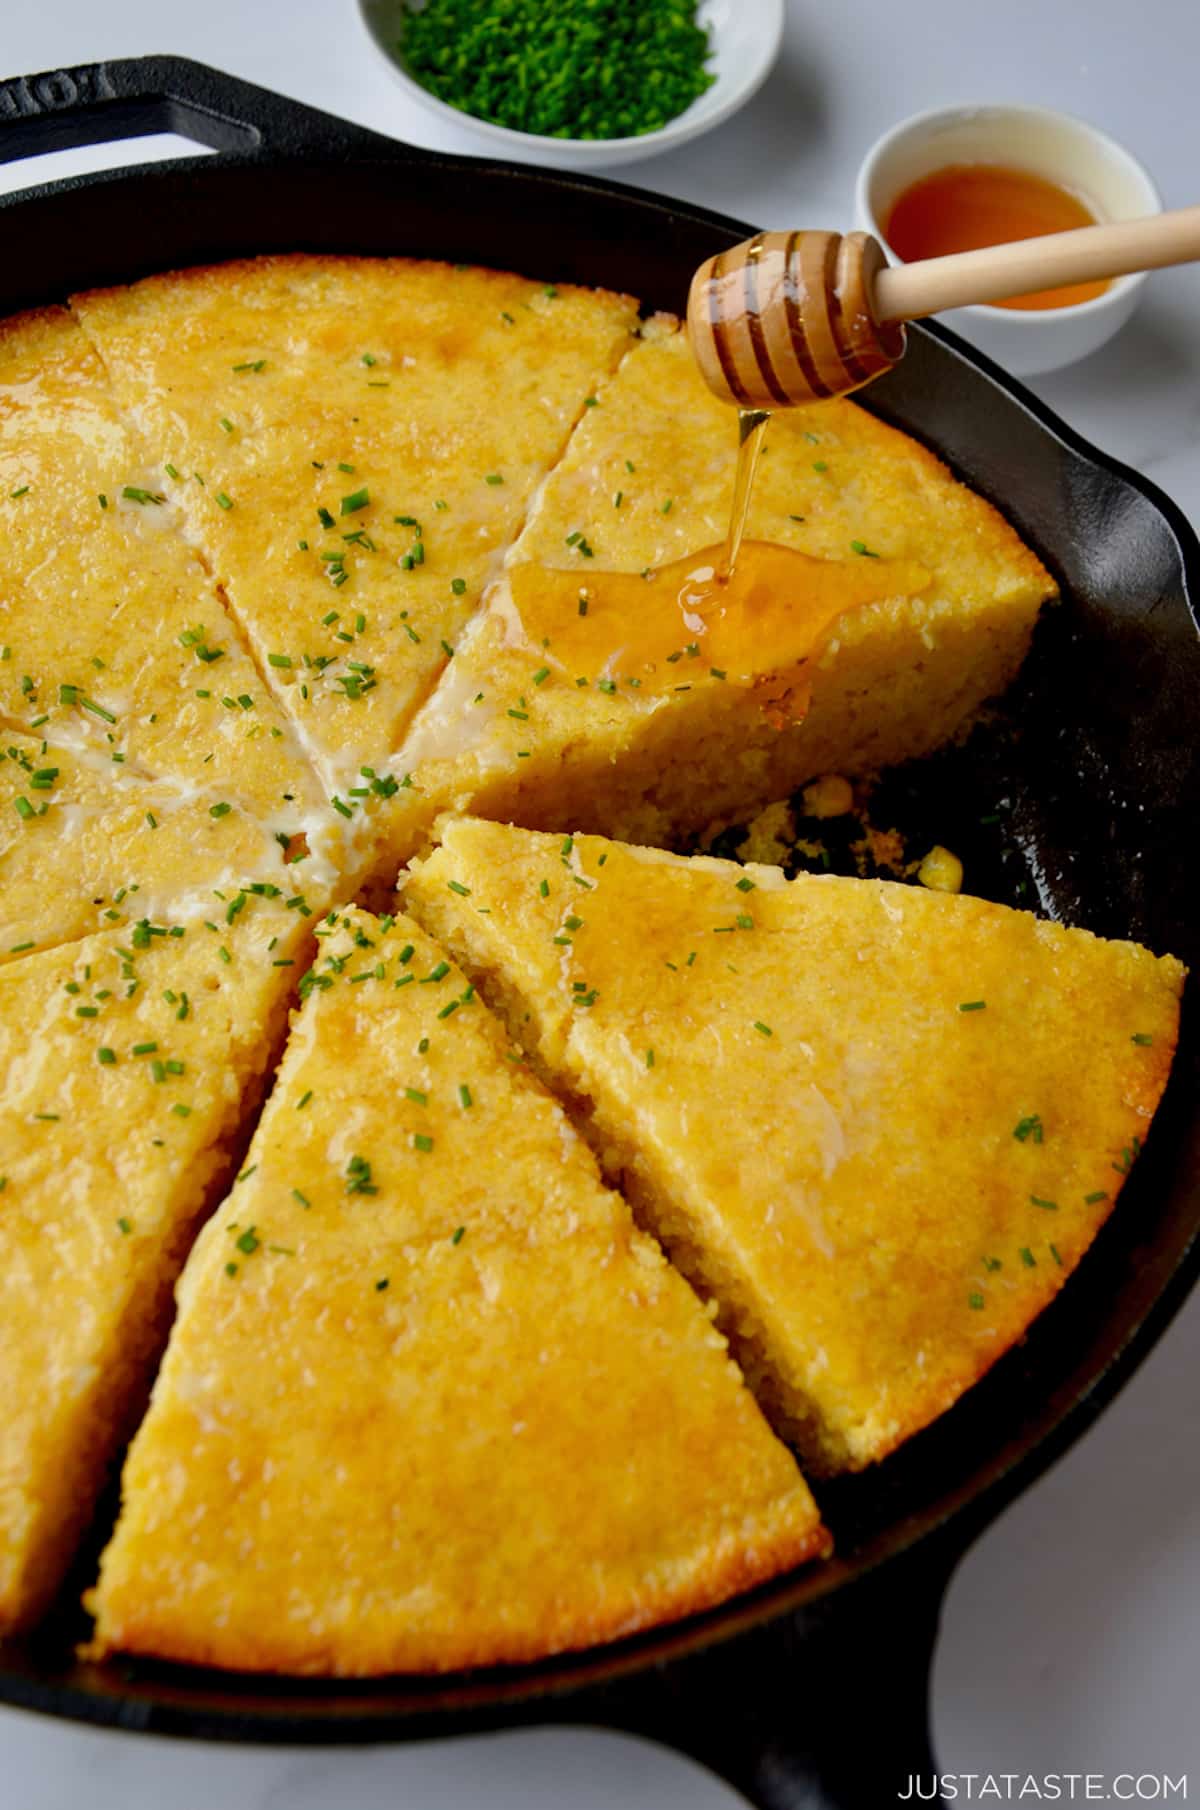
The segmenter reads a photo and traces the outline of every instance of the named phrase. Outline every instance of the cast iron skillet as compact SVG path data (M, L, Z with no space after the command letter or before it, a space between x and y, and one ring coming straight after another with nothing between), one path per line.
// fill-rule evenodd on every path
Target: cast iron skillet
M675 1627L551 1662L434 1680L400 1678L349 1685L247 1678L167 1666L82 1663L73 1656L82 1621L70 1601L36 1638L0 1647L0 1700L83 1721L181 1735L292 1743L400 1740L542 1722L592 1723L654 1736L707 1763L763 1807L885 1805L910 1772L931 1773L925 1684L945 1580L982 1526L1089 1425L1166 1326L1200 1269L1200 1132L1193 999L1169 1096L1116 1213L1061 1297L1008 1356L949 1414L881 1467L821 1492L839 1555ZM0 83L0 159L172 129L222 153L57 183L0 198L2 313L169 267L284 249L430 255L630 290L651 306L682 310L693 267L750 227L613 183L417 151L184 60L149 57ZM1017 695L1015 734L1002 737L987 773L1009 796L1012 856L1047 914L1200 962L1200 936L1184 869L1200 788L1192 718L1200 699L1200 546L1173 504L1138 476L1088 447L1015 382L936 327L914 331L903 365L867 393L867 406L934 446L972 484L998 502L1060 578L1067 603L1044 621Z

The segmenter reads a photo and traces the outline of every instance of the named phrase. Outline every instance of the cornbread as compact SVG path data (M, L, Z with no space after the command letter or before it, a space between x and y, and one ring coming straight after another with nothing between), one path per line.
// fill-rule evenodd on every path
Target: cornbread
M97 348L158 472L166 460L182 475L160 477L248 636L260 669L365 845L384 834L362 768L382 769L447 659L519 526L531 496L599 382L615 365L637 319L633 300L599 291L549 286L500 272L409 260L288 256L189 270L73 299L75 312Z
M52 1598L91 1513L108 1463L138 1415L168 1319L171 1287L200 1216L228 1177L242 1115L254 1105L283 1033L291 960L303 953L300 916L271 901L246 897L217 930L146 924L107 930L58 949L30 954L0 971L0 1633L31 1625Z
M736 450L731 415L707 389L674 322L652 321L596 397L536 500L531 517L394 766L411 777L412 844L438 807L549 828L582 828L660 844L754 812L817 774L866 772L927 752L952 737L1015 676L1053 581L1001 517L920 446L849 401L783 411L771 423L755 486L748 535L804 557L775 577L740 649L726 633L720 659L710 652L711 619L689 620L654 574L700 547L714 553L727 525ZM795 634L815 591L845 604L806 641ZM629 578L614 592L613 573L647 576L640 596ZM636 662L650 647L656 676Z
M237 1184L201 1235L179 1286L180 1311L149 1410L124 1467L122 1513L93 1595L97 1647L252 1670L351 1675L460 1667L526 1658L609 1638L697 1609L829 1547L793 1459L769 1431L709 1319L617 1196L601 1187L592 1157L444 952L411 923L352 911L327 921L279 1076Z
M579 1102L605 1167L698 1289L720 1300L722 1323L761 1402L815 1471L857 1468L883 1456L949 1406L1020 1335L1065 1282L1110 1211L1147 1131L1172 1061L1184 971L1180 962L976 899L881 882L805 876L787 883L778 869L685 858L588 837L547 836L471 820L445 823L440 846L405 884L406 907L452 950L544 1072Z
M1082 1258L1141 1148L1175 1048L1181 964L959 895L968 845L904 847L900 827L862 815L874 772L954 740L1015 675L1053 581L998 514L913 442L848 401L781 413L770 425L737 570L721 576L736 436L669 316L640 323L632 298L443 263L301 254L170 273L0 323L0 1634L33 1626L60 1587L119 1449L144 1414L124 1467L122 1508L94 1590L95 1650L259 1671L352 1677L517 1662L621 1636L716 1603L831 1548L786 1438L816 1474L863 1468L937 1416L1020 1336ZM746 823L740 854L817 861L813 819L858 862L891 860L921 886L809 877L662 852ZM402 859L406 918L369 916Z
M180 513L166 495L162 448L137 449L116 410L103 368L68 312L55 308L0 323L0 728L10 727L144 775L195 788L211 801L243 804L275 835L308 839L309 869L332 875L330 843L340 820L332 811L283 714L276 709L204 569L180 535Z
M319 887L311 903L302 893L304 867L289 866L276 839L240 806L206 801L192 789L142 779L100 757L58 748L16 733L0 731L0 963L103 929L149 919L219 916L237 893L253 885L267 896L292 897L295 909L316 910L326 901Z

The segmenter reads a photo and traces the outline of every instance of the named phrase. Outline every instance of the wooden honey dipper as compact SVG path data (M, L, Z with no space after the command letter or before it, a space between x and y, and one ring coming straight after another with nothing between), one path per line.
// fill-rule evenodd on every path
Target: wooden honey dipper
M889 268L881 243L866 233L763 232L702 264L692 280L687 315L690 343L705 380L717 396L746 410L771 410L847 394L889 369L904 354L904 322L954 307L1001 300L1047 288L1102 279L1200 258L1200 206L1134 220L1086 227Z

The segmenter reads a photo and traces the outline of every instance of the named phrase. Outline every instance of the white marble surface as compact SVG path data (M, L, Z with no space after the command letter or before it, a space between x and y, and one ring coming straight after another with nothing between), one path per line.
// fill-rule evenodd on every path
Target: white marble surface
M1200 1299L1195 1299L1102 1422L979 1542L952 1584L934 1678L935 1729L944 1770L1192 1772L1190 1798L1200 1796L1197 1678L1200 1673ZM890 122L919 108L967 100L1025 100L1071 109L1105 127L1147 161L1171 206L1196 201L1200 161L1194 78L1200 63L1200 6L1183 0L1018 0L984 8L975 0L789 0L786 46L778 70L748 111L700 142L621 175L767 225L850 225L852 178L862 150ZM737 1802L725 1787L674 1756L644 1744L585 1731L530 1733L411 1748L302 1753L208 1748L115 1736L0 1711L0 1807L10 1810L366 1810L510 1810L634 1810L714 1810ZM0 55L9 75L113 56L169 51L188 54L399 136L453 150L472 147L399 94L360 29L352 0L188 0L45 0L7 3ZM1034 386L1081 432L1154 477L1194 519L1200 518L1200 269L1155 275L1139 315L1107 352ZM130 146L72 157L70 167L98 167L144 154ZM0 187L20 187L23 170L0 168Z

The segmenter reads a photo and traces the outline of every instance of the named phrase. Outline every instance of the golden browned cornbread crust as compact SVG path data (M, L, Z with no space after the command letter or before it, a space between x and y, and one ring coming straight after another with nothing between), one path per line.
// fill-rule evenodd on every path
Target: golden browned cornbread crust
M633 300L607 292L546 285L504 272L409 260L293 255L181 271L72 300L146 449L164 487L227 596L279 706L288 712L330 790L352 814L346 825L367 860L380 829L370 787L362 797L362 767L383 768L447 659L519 526L534 488L559 456L587 397L618 360L637 318Z
M93 1595L97 1646L243 1669L359 1675L400 1670L442 1670L520 1659L607 1639L697 1609L829 1548L814 1505L789 1453L773 1438L705 1313L617 1197L600 1186L593 1159L458 971L414 924L351 912L328 924L282 1067L237 1185L201 1235L179 1288L180 1311L149 1411L124 1468L122 1514Z
M193 924L177 937L162 925L104 931L62 948L25 956L0 970L0 1528L0 1634L33 1624L56 1590L94 1505L108 1464L136 1420L169 1317L170 1291L200 1216L228 1178L242 1116L253 1108L284 1032L290 961L302 950L303 922L279 904L251 897L215 932Z
M762 1403L816 1471L856 1468L884 1455L943 1411L1016 1339L1060 1288L1108 1214L1145 1137L1173 1057L1184 971L1180 962L985 902L881 882L805 876L788 883L777 869L678 857L587 837L551 837L468 819L444 824L441 845L404 883L406 906L451 948L543 1070L577 1100L602 1161L697 1288L721 1301L721 1320Z
M954 737L1017 674L1041 603L1054 594L1054 581L994 509L962 485L925 449L849 401L784 411L772 421L754 492L748 533L827 561L925 568L924 589L882 596L844 615L814 662L809 713L798 722L759 707L779 689L766 673L750 693L713 668L680 626L676 691L655 697L571 661L572 594L559 633L524 640L509 582L524 561L571 570L583 590L596 569L641 572L722 541L728 521L736 447L731 414L707 389L674 322L655 320L597 396L534 502L529 521L394 765L414 786L408 842L414 843L439 807L547 828L580 828L659 845L756 811L822 771L865 773L927 752ZM636 644L636 622L623 622L616 637Z

